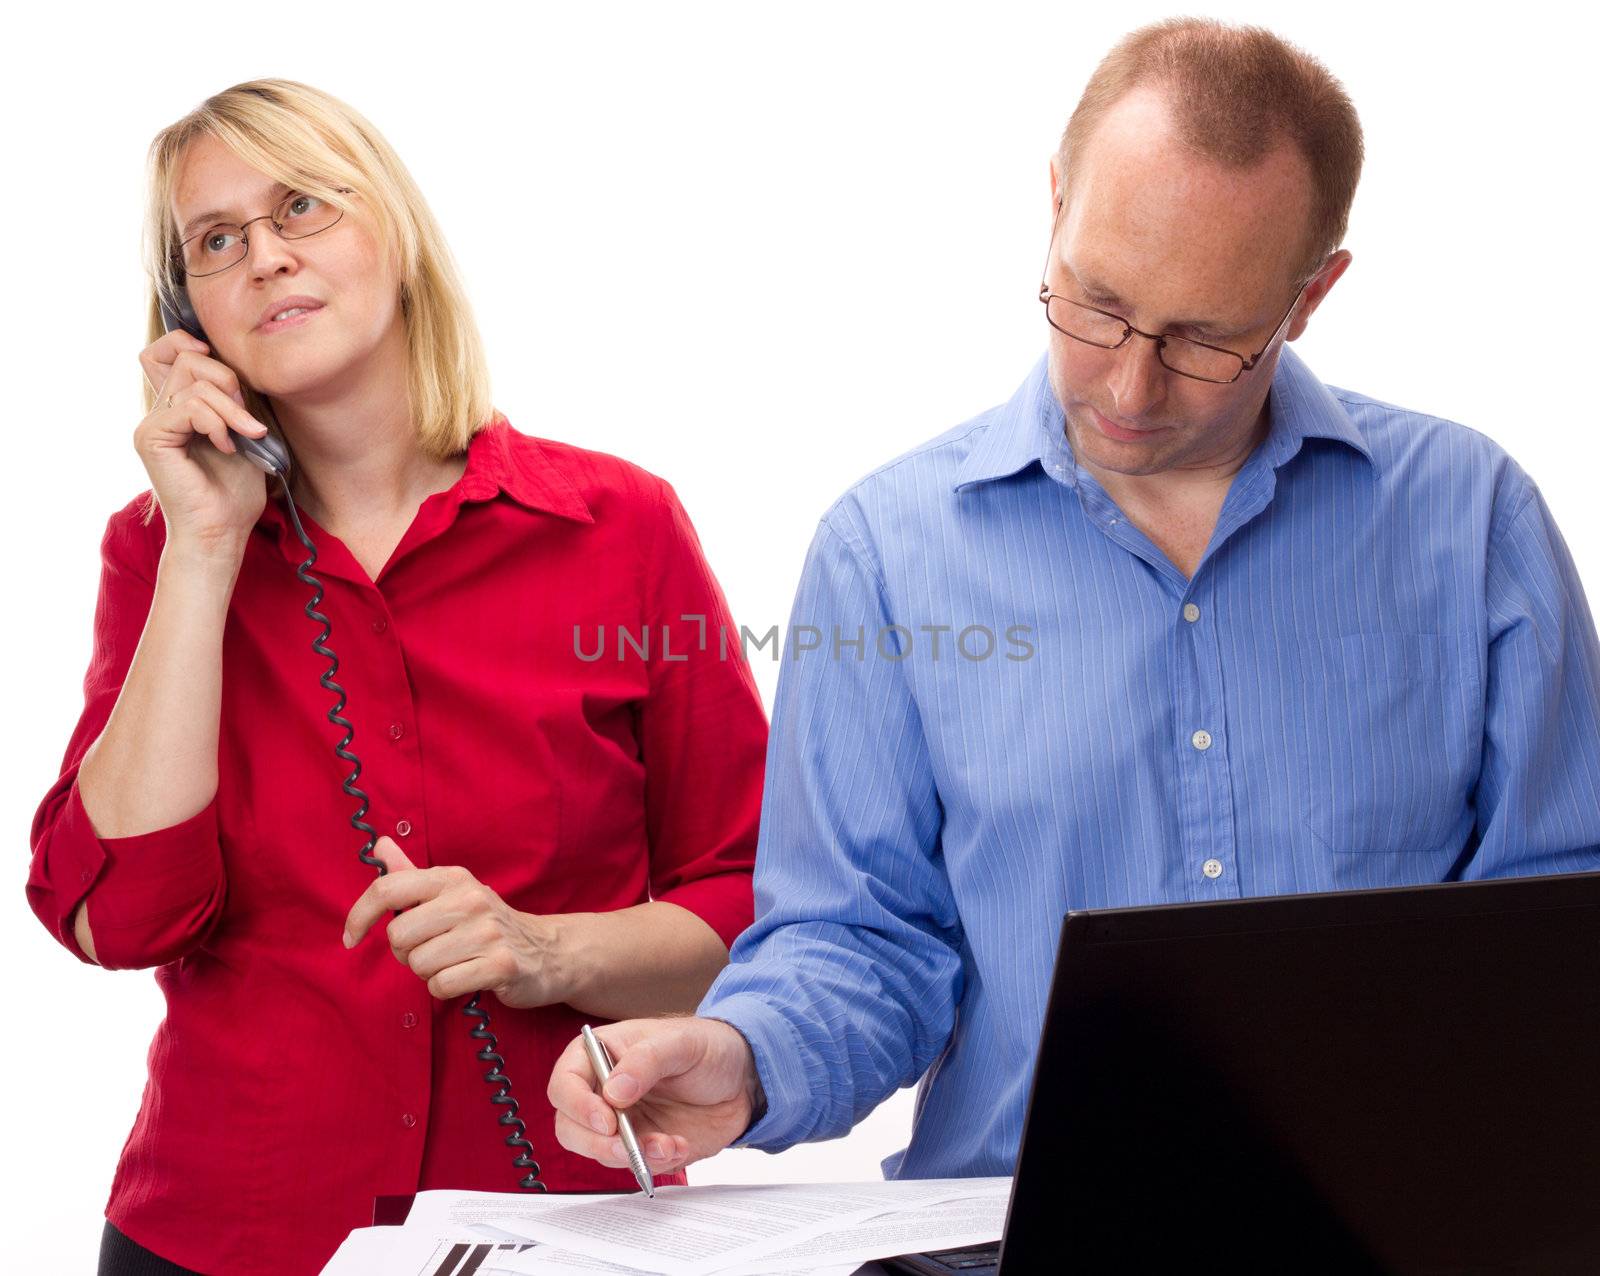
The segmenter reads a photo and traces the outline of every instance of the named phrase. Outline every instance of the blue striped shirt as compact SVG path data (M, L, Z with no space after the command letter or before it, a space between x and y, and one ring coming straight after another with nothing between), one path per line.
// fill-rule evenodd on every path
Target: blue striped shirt
M880 468L850 489L823 517L803 569L774 707L756 874L757 916L700 1009L737 1026L750 1040L770 1107L740 1142L769 1149L841 1135L896 1089L922 1079L911 1144L883 1167L905 1177L1009 1174L1014 1163L1063 911L1600 868L1600 644L1569 553L1535 484L1492 440L1468 428L1326 386L1286 347L1269 390L1269 433L1235 476L1195 576L1187 580L1073 459L1042 359L1012 399Z

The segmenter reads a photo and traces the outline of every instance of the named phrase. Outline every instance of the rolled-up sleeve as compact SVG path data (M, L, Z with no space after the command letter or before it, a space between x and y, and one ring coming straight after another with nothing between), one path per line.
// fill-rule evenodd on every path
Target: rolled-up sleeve
M895 622L869 551L825 520L811 545L788 633L822 634L818 645L797 644L786 657L774 708L756 881L757 920L734 948L731 961L703 1000L699 1014L729 1022L749 1040L767 1100L767 1113L739 1142L775 1151L797 1142L841 1136L896 1089L915 1083L950 1039L962 986L960 923L941 853L942 812L919 713L901 662L874 642Z
M760 816L767 724L760 697L723 594L706 561L695 531L670 484L660 483L646 584L649 627L656 638L649 655L649 692L639 710L638 730L645 773L645 814L649 839L651 897L681 906L702 919L729 947L753 917L752 874Z
M84 809L77 777L83 758L108 721L135 655L154 597L157 551L152 528L140 524L137 500L110 519L101 543L102 566L94 622L93 652L83 686L84 708L69 741L58 777L35 812L31 828L32 859L25 893L33 912L56 939L83 962L91 962L76 941L71 922L80 904L93 894L89 914L98 963L110 969L158 966L186 954L202 941L220 916L225 890L215 797L202 810L172 826L127 837L100 838Z
M1485 593L1488 616L1484 734L1481 771L1475 794L1475 847L1461 875L1472 878L1600 870L1600 641L1569 551L1540 492L1515 467L1502 504L1506 512L1491 527Z

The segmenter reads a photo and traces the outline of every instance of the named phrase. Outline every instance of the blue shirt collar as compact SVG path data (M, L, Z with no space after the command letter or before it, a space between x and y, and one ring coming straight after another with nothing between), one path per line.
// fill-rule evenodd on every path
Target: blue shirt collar
M1008 403L999 408L958 471L954 490L1016 474L1034 462L1063 476L1069 484L1075 484L1077 469L1066 441L1064 414L1048 379L1047 355L1042 356ZM1275 469L1294 457L1307 437L1329 438L1350 446L1372 463L1373 456L1354 419L1288 344L1281 349L1269 396L1270 434L1259 449L1265 462Z

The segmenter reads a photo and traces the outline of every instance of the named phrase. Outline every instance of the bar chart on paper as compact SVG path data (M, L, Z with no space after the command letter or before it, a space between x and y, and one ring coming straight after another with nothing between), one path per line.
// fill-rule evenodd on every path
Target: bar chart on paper
M536 1247L531 1243L509 1242L490 1242L474 1243L441 1241L435 1251L417 1270L417 1276L473 1276L481 1270L492 1270L494 1265L486 1263L491 1254L501 1251L516 1254Z

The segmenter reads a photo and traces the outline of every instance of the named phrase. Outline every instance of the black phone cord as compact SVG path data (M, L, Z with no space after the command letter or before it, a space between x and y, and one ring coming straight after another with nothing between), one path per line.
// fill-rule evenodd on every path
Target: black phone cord
M368 795L355 785L361 773L361 762L348 748L354 737L353 723L342 716L346 693L333 677L339 668L336 655L324 644L332 629L328 617L317 609L324 596L323 583L308 570L316 563L317 551L302 526L286 480L279 476L293 528L308 556L296 569L297 577L314 591L305 609L306 616L323 626L311 649L330 663L319 683L336 696L337 702L327 715L329 721L346 732L334 749L337 756L351 765L350 773L342 782L343 790L357 801L357 808L348 821L366 840L358 857L381 877L389 872L384 862L371 854L377 839L376 830L363 819L369 807ZM485 1044L475 1057L490 1065L484 1076L485 1083L499 1087L489 1101L507 1109L498 1117L498 1124L511 1130L505 1138L506 1145L518 1153L511 1162L516 1169L529 1171L519 1182L520 1189L543 1193L549 1189L540 1178L540 1168L526 1134L526 1124L518 1115L519 1104L513 1096L495 1035L490 1031L488 1013L479 1004L481 993L474 993L461 1012L475 1021L468 1036Z

